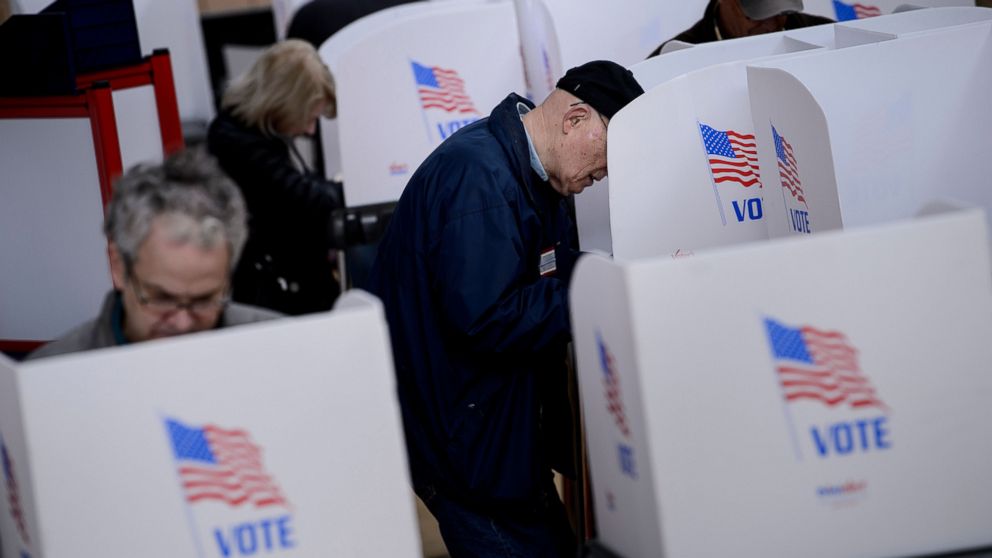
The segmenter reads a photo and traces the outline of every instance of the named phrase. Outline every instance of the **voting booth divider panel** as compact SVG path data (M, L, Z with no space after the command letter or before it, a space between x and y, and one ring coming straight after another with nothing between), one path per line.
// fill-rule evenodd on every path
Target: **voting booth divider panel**
M5 504L0 514L4 555L54 558L140 555L149 557L296 556L417 557L420 551L387 331L380 303L369 295L351 290L333 312L236 327L139 344L54 357L18 364L0 357L0 431L12 471L0 491ZM20 513L8 510L14 482Z
M992 461L992 441L982 434L992 422L992 380L987 373L992 356L992 279L985 213L973 209L910 221L726 248L678 260L662 257L620 263L589 255L578 264L571 295L574 335L600 543L624 558L696 555L771 555L818 556L923 555L992 545L986 519L992 514L992 488L986 480Z

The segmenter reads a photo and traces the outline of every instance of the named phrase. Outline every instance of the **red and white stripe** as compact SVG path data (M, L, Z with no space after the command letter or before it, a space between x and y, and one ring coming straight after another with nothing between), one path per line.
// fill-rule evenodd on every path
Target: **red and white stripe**
M434 76L439 85L439 89L422 86L418 88L423 108L439 108L448 112L473 113L478 113L466 91L464 82L458 75L456 71L433 67Z
M746 188L755 185L761 188L756 142L753 134L740 134L732 130L727 130L726 133L737 158L729 158L718 155L710 154L709 159L714 181L719 184L725 182L735 182Z
M184 465L179 468L180 477L186 492L187 500L192 503L204 500L215 500L224 502L234 507L251 504L258 508L275 505L284 505L288 504L272 477L265 472L260 449L250 439L248 434L241 430L225 430L208 424L203 430L216 460L216 465Z
M858 3L856 3L852 6L858 19L861 19L883 15L881 9L875 6L865 5Z
M782 186L787 189L796 200L806 205L804 194L798 173L796 161L791 144L782 137L781 141L788 161L784 163L780 157L777 158L780 177Z
M604 385L608 411L613 416L617 426L625 438L629 438L630 432L628 424L625 415L620 390L619 380L615 368L615 364L613 356L605 347L601 347L605 352L607 364L607 370L604 371Z
M845 403L852 408L876 407L885 410L886 406L878 397L868 378L861 372L858 362L856 349L850 345L843 333L822 331L805 325L801 330L807 348L814 364L795 363L779 364L778 369L781 384L787 401L806 399L818 401L831 407Z

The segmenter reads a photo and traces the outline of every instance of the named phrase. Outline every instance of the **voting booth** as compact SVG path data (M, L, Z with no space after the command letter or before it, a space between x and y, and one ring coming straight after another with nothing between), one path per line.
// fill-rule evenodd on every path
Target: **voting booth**
M562 59L554 20L544 0L514 0L515 11L520 39L520 48L523 59L527 91L526 96L536 104L541 103L553 91L558 80L567 68L562 67Z
M805 200L819 179L800 167L794 148L797 133L831 133L832 148L850 151L853 145L862 156L856 174L858 186L870 181L878 188L898 182L916 169L910 184L920 184L921 195L891 217L913 215L933 195L946 195L987 207L984 197L965 178L950 186L937 168L962 176L979 171L976 162L955 159L947 148L932 144L933 153L902 153L914 163L898 167L907 160L878 153L893 151L892 137L871 127L881 112L905 109L911 97L928 122L912 133L923 144L940 135L939 131L956 125L945 116L958 112L983 115L989 111L982 99L986 75L974 65L989 57L975 41L965 46L958 29L980 36L992 15L992 10L977 8L949 8L914 11L848 24L836 24L698 46L648 60L631 68L649 91L618 114L611 123L609 159L610 177L609 206L595 209L610 226L609 245L600 248L621 258L685 254L708 248L764 238L761 221L773 236L781 235L789 209L799 211L798 226L810 231L808 216ZM788 95L778 84L765 86L757 93L749 67L798 68L821 88L816 93L836 100L831 114L794 107L787 117ZM914 41L940 42L943 35L956 37L925 56L946 79L935 80L916 72L921 49L913 50ZM820 172L829 173L833 161L825 140L815 146L805 141L802 149L831 160L820 165ZM776 113L780 122L790 121L791 129L778 128L778 145L767 113L751 114L754 105ZM590 219L580 220L580 239L602 231L602 226L589 230ZM900 53L866 68L882 52ZM912 124L893 115L887 119L906 128ZM794 200L788 210L779 192L785 183L786 200ZM879 131L877 136L858 137L862 130ZM853 197L867 193L852 186ZM921 176L923 165L929 165L930 175ZM833 227L839 223L835 201ZM954 49L968 50L959 57ZM962 96L972 100L961 106ZM975 61L962 65L958 59Z
M0 357L0 426L5 480L0 488L4 503L0 515L4 556L41 558L118 556L169 557L295 556L420 557L420 544L409 481L386 325L379 302L369 295L352 291L343 296L334 312L243 326L135 345L55 357L17 364Z
M336 176L335 161L339 161L347 206L359 206L397 200L413 172L432 150L455 131L487 115L509 92L525 92L523 64L520 54L517 27L512 1L496 2L431 2L403 5L376 12L345 27L325 42L318 51L336 79L338 111L337 121L321 120L322 143L327 177Z
M992 295L986 221L982 211L970 210L870 228L740 246L675 261L665 257L618 264L596 255L579 261L571 291L572 319L599 541L623 558L670 556L920 556L992 545L992 481L991 407Z
M109 200L112 179L121 173L121 156L110 87L98 87L75 97L0 99L0 168L4 169L4 179L0 184L0 236L8 240L0 245L0 261L4 261L4 273L0 275L0 349L26 352L98 313L101 298L112 286L105 243L101 230L104 200ZM58 153L58 164L52 164L50 154Z
M166 156L183 148L184 142L181 124L181 116L172 67L172 57L169 51L160 48L139 63L80 75L76 78L79 89L88 89L101 82L107 83L112 91L115 124L118 132L122 168L126 170L136 164L144 162L161 162Z
M826 17L839 21L845 21L860 20L893 13L900 9L965 6L973 7L977 4L972 0L820 0L804 0L803 12Z
M174 0L166 2L159 0L133 0L140 40L145 50L167 48L170 53L180 117L182 121L209 122L215 116L214 102L207 65L207 59L197 3L193 0Z
M659 254L664 251L653 247L645 253L641 243L661 238L653 227L666 219L672 220L667 226L682 230L690 219L682 215L680 208L663 199L669 195L668 189L655 184L674 172L677 176L681 171L669 171L668 166L698 171L699 156L680 159L643 138L663 134L674 134L673 139L696 148L703 145L697 138L698 125L671 129L673 114L676 122L691 114L674 110L668 96L692 88L688 105L680 104L678 109L691 110L696 106L731 115L730 121L747 121L736 129L747 136L750 129L747 107L745 74L730 66L715 71L724 81L687 79L682 85L671 86L666 93L654 92L653 88L686 74L722 64L739 63L756 58L786 55L818 48L833 48L836 43L833 26L829 25L698 45L641 61L629 68L647 93L615 116L610 128L610 176L575 198L580 244L583 249L595 249L625 257ZM631 178L629 170L645 176L652 186L647 190L624 185L618 197L610 194L610 182L628 183ZM714 90L702 90L702 98L694 99L695 88L691 83L709 81L717 86ZM611 205L616 205L621 217L611 221ZM639 217L646 212L655 212L647 222ZM620 240L615 244L613 233L619 227ZM622 213L633 208L635 215ZM670 251L690 249L685 246Z
M627 66L642 60L664 41L688 28L701 18L708 0L685 0L678 2L665 2L654 0L619 0L609 3L598 2L594 0L543 0L552 16L560 44L564 69L579 65L592 60L605 59Z
M213 99L206 63L206 56L196 0L176 0L165 2L157 0L132 0L139 39L145 53L158 49L168 49L170 53L175 91L182 120L208 121L214 117ZM36 14L51 4L53 0L16 0L22 14ZM88 39L99 43L99 29L95 29ZM112 18L118 15L109 12L101 15ZM93 20L91 13L82 16Z
M538 82L538 86L530 88L535 92L534 100L539 103L568 69L592 60L607 59L628 67L641 61L664 41L689 27L703 15L707 0L697 0L674 2L661 2L653 0L630 0L608 3L585 0L517 0L521 29L522 50L526 61L529 80ZM584 250L610 251L608 200L608 181L597 182L574 199L580 247ZM554 71L555 56L549 56L550 63L545 62L545 53L534 46L543 42L557 44L559 69ZM535 30L539 18L530 13L539 9L550 17L549 30ZM522 9L521 4L536 6L534 10ZM553 33L554 40L547 38Z
M0 280L0 349L17 352L29 350L95 315L103 296L112 286L102 225L104 206L111 199L113 182L127 168L139 162L156 162L184 146L168 52L159 51L136 64L76 76L77 95L34 97L0 98L0 168L4 168L4 179L0 185L0 235L11 240L0 245L0 259L8 264Z
M745 60L706 67L674 78L652 88L617 114L610 124L608 164L610 170L609 209L613 254L618 258L632 258L665 254L675 255L695 252L700 249L767 238L763 217L761 170L750 115ZM762 42L782 55L821 48L815 45L782 36Z
M889 17L894 39L863 47L807 55L801 58L763 61L748 68L748 84L760 164L772 174L766 182L765 220L770 236L801 234L888 221L913 215L933 197L947 197L991 209L992 201L985 169L985 131L992 123L992 111L987 100L992 78L992 10L975 8L910 12ZM983 19L928 31L922 20L944 15L958 21L975 13Z
M762 219L763 187L749 105L746 66L754 60L784 58L814 51L848 47L888 39L877 33L858 31L840 32L835 25L828 25L700 45L647 60L630 68L647 93L620 112L610 124L609 155L610 182L605 187L607 200L587 212L606 218L580 220L580 235L608 237L610 243L600 248L621 259L667 254L680 255L706 248L767 238ZM606 223L590 229L590 222Z

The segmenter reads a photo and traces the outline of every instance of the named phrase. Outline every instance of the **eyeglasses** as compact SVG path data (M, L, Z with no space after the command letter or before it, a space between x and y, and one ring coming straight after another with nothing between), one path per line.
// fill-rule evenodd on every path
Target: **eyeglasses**
M172 314L182 310L195 314L204 314L216 311L226 306L230 300L229 290L226 286L223 290L197 297L184 301L168 293L162 293L149 296L137 278L132 272L128 272L128 281L140 305L158 314Z

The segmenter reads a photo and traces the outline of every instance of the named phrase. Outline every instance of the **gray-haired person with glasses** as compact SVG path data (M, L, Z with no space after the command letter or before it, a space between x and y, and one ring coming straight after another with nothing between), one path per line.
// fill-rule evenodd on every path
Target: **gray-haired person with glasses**
M209 156L198 150L185 150L174 155L159 165L144 164L133 167L116 183L113 197L107 209L104 227L114 288L106 297L98 316L31 354L30 359L144 341L279 317L276 312L230 303L230 277L247 237L245 204L239 191Z

